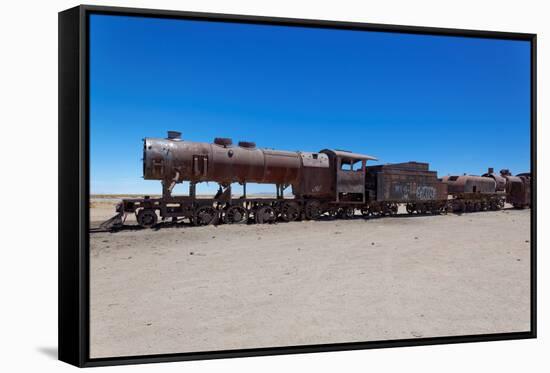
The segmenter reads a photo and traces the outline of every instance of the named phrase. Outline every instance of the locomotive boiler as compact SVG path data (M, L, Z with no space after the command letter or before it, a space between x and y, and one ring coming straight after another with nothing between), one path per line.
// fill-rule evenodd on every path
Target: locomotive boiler
M220 192L216 199L231 200L231 184L236 183L243 185L244 193L243 197L246 198L246 183L274 184L277 197L282 197L285 189L291 186L293 195L299 198L329 198L335 191L333 174L336 164L363 162L363 172L366 161L377 159L370 156L326 149L319 152L287 151L257 148L254 142L240 141L235 147L230 138L215 138L212 144L182 140L180 132L170 131L167 139L151 138L144 139L143 162L143 175L145 180L161 180L163 187L163 196L169 198L175 185L184 181L190 182L190 195L194 195L195 184L202 182L214 182L219 184ZM358 194L364 194L362 190L355 185ZM339 192L354 192L349 190ZM354 179L352 174L349 178Z
M230 138L216 138L213 143L202 143L182 140L179 133L170 132L167 139L148 138L144 139L143 172L144 178L150 180L161 180L167 187L183 181L189 181L195 183L206 181L218 183L225 186L235 183L264 183L284 185L292 185L297 183L300 169L302 165L300 153L276 150L258 149L253 142L240 142L234 147ZM320 166L327 161L326 156L322 155L318 158Z
M448 187L448 192L450 199L448 203L448 209L457 212L470 212L486 210L495 210L504 207L505 198L505 194L502 190L502 185L498 184L494 176L485 176L467 175L461 175L445 176L441 179Z

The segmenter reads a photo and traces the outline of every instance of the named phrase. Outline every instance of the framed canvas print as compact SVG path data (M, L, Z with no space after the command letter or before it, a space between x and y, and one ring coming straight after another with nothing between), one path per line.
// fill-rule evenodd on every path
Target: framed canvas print
M529 338L536 337L536 62L536 35L528 34L91 6L80 6L59 13L59 359L81 367L90 366Z

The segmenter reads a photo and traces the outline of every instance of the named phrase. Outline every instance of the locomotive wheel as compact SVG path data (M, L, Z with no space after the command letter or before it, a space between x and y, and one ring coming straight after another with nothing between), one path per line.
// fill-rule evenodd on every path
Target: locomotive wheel
M414 204L408 203L406 206L406 210L408 214L413 214L415 210L415 208Z
M255 213L255 219L256 223L260 224L271 223L275 221L276 217L276 215L274 209L270 206L262 206L257 209Z
M364 218L365 216L365 218L370 216L370 211L368 206L366 207L362 207L361 209L361 213Z
M246 209L240 206L231 206L226 210L224 214L223 219L226 224L234 224L241 223L247 221L248 215L248 213Z
M339 212L337 208L328 208L327 211L326 211L329 217L329 218L333 219L337 218Z
M354 217L355 215L355 209L352 207L343 207L341 211L341 216L346 219L350 219Z
M310 220L314 220L318 219L321 215L321 205L319 201L308 201L306 205L305 210L305 214L307 219Z
M384 203L382 206L382 214L385 216L392 216L397 214L398 206L396 203Z
M281 208L281 217L283 221L289 222L298 220L298 219L300 215L300 210L298 204L294 202L284 202Z
M435 205L434 203L428 203L426 206L426 210L427 210L426 212L431 214L435 214L436 210Z
M424 204L421 204L417 205L417 210L419 214L425 214L427 211L426 205Z
M217 211L213 208L209 206L202 206L197 209L195 215L194 220L194 224L197 225L202 226L209 225L215 222L217 218Z
M369 205L368 208L368 215L372 217L379 217L382 213L381 205L376 203L375 204Z
M142 227L147 228L153 227L156 224L158 219L157 215L154 210L150 209L142 209L138 212L137 217L138 224Z

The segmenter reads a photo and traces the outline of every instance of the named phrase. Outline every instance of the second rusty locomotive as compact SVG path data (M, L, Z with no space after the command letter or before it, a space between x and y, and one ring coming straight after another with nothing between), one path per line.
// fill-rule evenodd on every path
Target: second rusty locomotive
M530 173L524 173L513 177L508 169L501 170L499 174L495 173L493 168L489 168L487 173L480 176L465 175L455 176L444 176L441 181L448 185L449 200L447 205L449 211L463 211L467 212L500 209L504 207L505 201L511 204L516 208L521 208L530 207L531 195L531 177Z
M377 158L367 155L333 149L324 149L318 152L286 151L257 148L253 142L241 141L235 146L229 138L216 138L212 144L182 140L180 132L169 131L167 138L145 138L143 146L143 177L148 180L159 180L162 185L162 196L158 198L144 198L124 199L117 207L118 214L106 223L111 227L122 224L127 214L135 212L139 226L150 227L158 223L158 218L174 220L187 219L195 225L205 225L215 223L240 223L250 221L265 223L277 220L292 221L300 219L317 219L323 216L350 218L358 212L365 216L397 215L399 205L405 205L408 214L441 213L448 209L470 211L501 208L506 200L506 185L515 185L518 178L525 187L528 176L497 175L491 172L483 177L465 176L438 178L436 171L430 171L427 163L414 162L369 166L366 162ZM276 191L274 198L260 198L247 196L247 183L274 184ZM201 182L215 182L220 186L217 194L209 198L197 197L196 185ZM185 181L189 183L189 195L172 195L174 186ZM230 187L235 183L242 185L243 194L235 198ZM284 191L291 187L291 199ZM521 202L525 205L528 198Z

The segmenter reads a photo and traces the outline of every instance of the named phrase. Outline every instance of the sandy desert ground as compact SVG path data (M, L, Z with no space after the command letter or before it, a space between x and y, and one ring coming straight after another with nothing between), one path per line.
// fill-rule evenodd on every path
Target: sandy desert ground
M101 357L252 348L522 331L530 330L530 210L508 210L457 215L405 217L285 223L269 225L235 225L199 227L176 227L91 234L91 299L91 357ZM91 218L93 226L113 215L115 198L92 201Z

